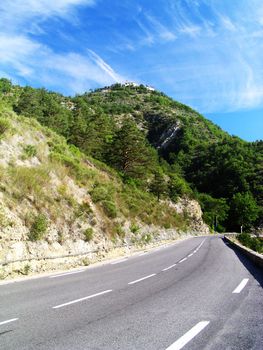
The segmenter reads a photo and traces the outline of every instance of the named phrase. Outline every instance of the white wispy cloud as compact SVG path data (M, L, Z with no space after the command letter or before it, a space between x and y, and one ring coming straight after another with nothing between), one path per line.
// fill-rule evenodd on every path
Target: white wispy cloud
M193 106L203 112L215 112L252 108L263 105L263 7L262 0L217 1L207 0L156 0L152 6L146 1L141 1L139 6L134 2L128 1L111 0L111 12L106 14L103 0L6 0L0 2L0 72L19 81L20 77L30 84L47 86L56 89L62 88L70 93L81 92L97 85L103 85L126 80L118 71L128 71L134 80L152 85L164 90L177 99ZM96 11L98 22L93 22L91 17L80 16L78 11L87 6L100 6L100 11ZM57 22L55 28L61 51L56 48L56 43L49 42L51 28L46 24ZM82 30L81 44L76 45L76 28ZM69 28L75 25L74 30L64 30L66 21ZM98 30L100 36L96 43L94 38ZM87 24L79 23L85 17ZM61 50L62 45L65 51Z
M62 87L64 92L73 93L82 92L95 85L111 84L117 81L122 81L126 80L116 73L111 66L107 63L96 53L89 48L82 54L75 52L57 53L46 44L41 43L36 36L29 34L43 34L41 25L47 18L56 17L70 19L76 7L87 5L91 6L95 4L95 0L58 0L54 1L44 0L8 0L0 3L0 70L9 74L2 74L9 77L15 81L20 78L41 86L47 84L51 88L53 87L58 89Z
M46 75L47 69L52 77L56 76L60 78L66 77L67 82L71 90L78 93L85 91L91 83L96 83L100 85L108 85L117 82L123 82L125 79L120 76L105 62L94 52L89 49L87 55L85 56L74 53L68 53L67 55L49 54L47 58L41 59L45 66L42 68L43 80ZM52 85L52 80L48 83Z
M146 45L149 46L153 45L155 42L155 38L154 33L143 24L140 20L136 20L136 22L141 31L142 31L143 35L144 36L141 36L139 41L137 41L137 47L139 44L139 47L142 46Z
M158 84L170 89L174 97L204 112L232 111L258 107L263 105L263 45L262 41L263 29L263 6L260 0L252 0L248 2L241 0L238 4L222 0L220 3L209 0L180 0L176 1L170 0L165 11L169 14L169 21L176 37L177 45L169 49L169 59L165 62L149 66L149 76L152 76L150 72L154 72L155 78L150 82L154 85ZM143 72L141 76L147 76L147 72Z
M233 32L237 31L237 28L235 24L225 15L219 15L219 17L223 26L226 30L233 31Z
M28 23L29 27L31 27L29 20L34 20L37 22L41 22L47 18L55 16L59 17L63 17L72 16L71 10L72 12L76 6L82 6L87 5L91 6L95 4L96 0L57 0L53 1L47 0L6 0L0 2L0 9L1 27L6 27L10 30L11 28L16 29L22 25L26 22ZM23 27L24 31L28 30L28 27ZM35 21L32 25L36 26Z
M173 41L176 39L176 35L173 32L173 31L163 24L153 16L148 14L147 13L146 18L151 25L152 30L158 38L159 37L161 40L166 41Z
M99 56L94 52L88 49L86 55L81 55L77 53L71 52L63 54L57 54L45 45L34 42L23 36L14 36L10 37L4 36L0 36L0 60L3 65L13 72L15 76L19 76L30 81L31 79L38 85L48 84L51 87L58 87L58 82L69 93L73 93L82 92L89 89L89 87L95 84L99 85L110 84L118 81L120 82L126 80L119 75Z
M177 37L171 28L165 25L159 20L154 16L148 13L144 13L142 9L140 9L141 17L140 19L136 18L134 21L139 29L139 34L133 38L133 42L129 44L133 47L133 50L139 49L145 46L152 46L175 41Z
M112 78L113 81L117 82L124 81L124 79L119 75L100 57L93 51L92 50L88 50L90 54L92 60L96 65L98 67L107 75Z
M201 31L201 28L199 26L195 25L182 25L180 29L180 32L186 34L187 34L191 36L198 36Z

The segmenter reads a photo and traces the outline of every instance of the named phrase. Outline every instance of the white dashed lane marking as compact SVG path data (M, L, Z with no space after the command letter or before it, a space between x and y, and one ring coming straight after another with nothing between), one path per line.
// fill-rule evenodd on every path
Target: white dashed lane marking
M107 290L105 291L104 291L91 295L81 298L65 303L52 307L54 309L62 308L63 307L80 302L102 295L112 292L114 290Z
M0 325L2 325L17 321L19 319L17 318L13 318L15 319L11 319L4 321L0 322Z
M241 282L235 289L232 293L235 294L237 294L241 292L248 282L249 280L250 279L246 278L241 281Z
M210 322L208 321L202 321L197 324L181 337L166 349L167 350L180 350L205 328Z
M170 266L166 268L165 268L162 270L163 272L168 270L176 266L178 264L174 264Z
M128 283L130 285L143 281L154 276L156 276L155 272L154 274L149 275L136 280Z

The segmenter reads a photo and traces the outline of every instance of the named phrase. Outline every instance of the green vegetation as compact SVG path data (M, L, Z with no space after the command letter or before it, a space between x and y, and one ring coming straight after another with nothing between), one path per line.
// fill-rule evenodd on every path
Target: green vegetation
M25 159L29 158L34 157L37 155L37 150L35 146L33 145L25 145L23 148L23 158Z
M167 194L168 186L167 188L167 184L165 178L162 172L160 171L155 171L154 174L153 178L150 184L150 188L149 188L152 193L157 196L158 200L159 201L162 195L163 196Z
M261 238L255 237L251 237L251 235L247 233L242 233L237 236L237 238L240 242L243 245L257 252L262 254L263 252L263 239Z
M85 241L89 242L90 241L93 239L93 229L91 228L87 228L84 232Z
M28 237L30 241L36 241L42 239L47 230L48 226L48 221L46 215L42 214L38 214L40 215L36 216L32 224Z
M26 197L31 196L35 199L40 198L44 196L45 198L45 188L48 184L50 180L49 173L50 169L44 166L35 168L31 167L32 168L20 167L9 167L7 176L9 181L9 185L13 192L13 194L17 199L22 200Z
M0 79L0 103L28 118L36 118L41 124L58 132L68 140L52 134L50 141L50 160L56 164L60 163L78 183L87 187L93 201L99 205L109 219L114 219L120 213L129 218L137 217L145 223L156 223L168 227L176 226L185 227L188 218L178 218L166 208L163 213L161 200L169 199L175 202L181 197L196 198L201 204L205 220L210 227L220 231L238 231L242 225L246 230L262 225L263 209L263 141L250 143L229 135L197 112L157 91L153 91L144 86L124 85L118 84L73 97L67 97L42 89L14 86L6 79ZM111 181L105 180L98 176L98 171L85 166L86 159L91 159L98 169L108 175ZM5 118L0 120L0 135L10 127ZM28 146L23 152L29 157L36 155L35 151ZM25 185L29 192L37 190L37 184L33 185L34 190L29 185ZM40 186L45 186L43 181Z
M91 214L93 213L92 209L89 203L85 202L78 206L78 207L75 212L76 217L87 217Z
M106 200L105 200L103 201L102 202L102 206L106 214L109 218L116 218L117 216L117 210L115 205L114 202Z
M22 275L28 275L30 272L31 268L29 264L27 264L29 263L25 264L23 268L19 271Z
M157 156L155 152L148 142L143 132L139 130L136 123L130 119L125 119L120 129L116 133L112 141L112 144L107 156L108 163L121 173L126 178L143 178L147 179L147 175L149 175L151 167L153 167Z
M207 194L201 193L203 194L198 194L198 199L201 205L202 210L204 213L203 217L205 221L209 224L209 226L215 230L216 231L221 232L225 231L222 225L226 220L228 217L229 210L229 206L228 206L225 198L214 198L211 196Z
M250 230L253 224L258 217L259 212L259 208L252 194L248 192L244 193L238 193L234 194L230 203L230 216L233 221L239 226L241 226L246 230Z
M144 234L141 239L143 243L144 242L147 243L151 242L152 238L153 237L149 234Z
M9 121L8 120L4 118L0 118L0 136L4 134L9 128L10 130L11 125Z
M135 234L138 233L139 229L140 229L139 226L134 223L132 225L131 223L130 230L131 232Z
M117 224L115 230L116 230L116 234L121 238L124 238L125 236L125 232L121 225L119 224Z

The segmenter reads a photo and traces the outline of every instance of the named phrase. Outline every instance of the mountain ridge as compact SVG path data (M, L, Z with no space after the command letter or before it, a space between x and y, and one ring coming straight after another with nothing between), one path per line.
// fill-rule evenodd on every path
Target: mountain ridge
M206 222L212 227L222 230L224 229L239 230L242 224L248 229L259 226L262 212L263 193L261 177L262 171L262 140L251 143L230 135L191 108L168 97L164 94L141 85L128 84L116 84L72 97L67 97L41 89L15 87L6 81L6 92L1 96L17 113L30 117L34 116L43 124L56 130L85 153L109 165L119 172L124 182L132 182L137 186L145 188L159 197L169 198L175 201L178 196L186 195L196 198L201 204ZM242 215L238 213L237 207L241 208ZM130 158L124 159L128 151ZM215 179L214 185L211 179Z

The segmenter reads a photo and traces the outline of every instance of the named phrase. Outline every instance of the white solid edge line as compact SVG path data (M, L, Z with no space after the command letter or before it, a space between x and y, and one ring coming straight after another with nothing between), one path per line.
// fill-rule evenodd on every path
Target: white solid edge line
M186 333L171 345L165 350L180 350L207 326L210 322L211 321L202 321L198 323Z
M187 260L187 258L184 258L180 260L179 263L181 263Z
M48 278L52 279L54 278L61 277L69 275L81 273L82 272L86 270L84 269L81 270L69 272L64 273L50 276Z
M128 260L128 258L124 258L122 259L111 263L111 265L113 265L118 264L124 262Z
M189 257L193 256L193 253L192 253L187 256Z
M174 264L168 267L163 269L162 271L166 271L176 266L176 264Z
M54 309L56 309L66 306L76 303L89 299L94 298L94 297L109 293L113 291L114 290L108 290L101 292L88 296L78 299L65 303L52 307Z
M246 285L248 283L249 279L248 278L244 278L246 279L243 279L240 283L235 289L232 293L240 293Z
M157 274L153 274L149 275L134 281L127 283L130 285L137 283L144 280L152 277L156 275Z
M0 322L0 325L2 325L13 322L18 320L18 318L13 318L15 319L11 319L4 321Z
M197 248L196 250L199 250L205 241L207 239L204 239Z
M144 252L140 253L136 256L139 256L137 257L142 256L148 253L149 252Z
M205 241L206 239L206 238L200 243L202 244L198 244L200 245L195 249L191 255L188 256L190 256L196 253L197 251L198 253L198 251L201 247Z

